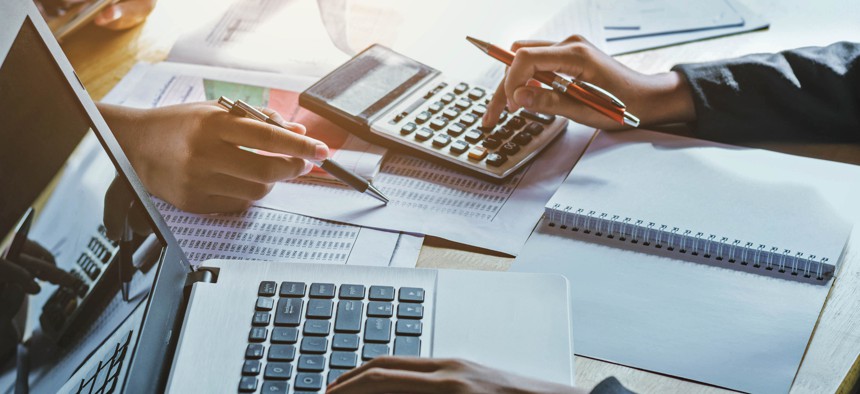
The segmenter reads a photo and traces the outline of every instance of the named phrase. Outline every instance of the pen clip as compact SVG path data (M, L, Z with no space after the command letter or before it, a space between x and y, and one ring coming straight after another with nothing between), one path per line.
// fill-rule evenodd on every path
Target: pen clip
M222 96L218 99L217 103L226 109L231 113L235 115L244 117L248 115L246 111L238 106L237 106L235 102L224 96Z
M617 107L622 109L626 109L626 105L620 100L616 97L607 91L597 86L587 82L579 80L575 80L573 83L589 91L602 97Z

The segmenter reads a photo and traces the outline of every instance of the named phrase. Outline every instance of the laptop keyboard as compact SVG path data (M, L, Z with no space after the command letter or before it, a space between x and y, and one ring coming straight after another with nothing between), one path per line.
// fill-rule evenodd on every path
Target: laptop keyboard
M117 388L118 376L122 368L133 331L128 331L115 345L114 351L109 353L96 365L89 371L81 381L76 393L81 394L104 394L113 393Z
M372 286L368 289L364 285L321 283L284 282L264 281L259 284L258 295L253 310L241 378L238 387L240 392L288 393L291 385L295 393L318 392L348 370L376 357L388 355L419 357L424 313L424 289L412 287Z

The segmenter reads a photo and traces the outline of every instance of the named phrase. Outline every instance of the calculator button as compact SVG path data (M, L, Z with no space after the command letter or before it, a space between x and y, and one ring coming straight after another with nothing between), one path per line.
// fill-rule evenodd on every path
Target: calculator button
M383 301L393 301L395 291L394 287L388 286L370 286L369 298L370 300Z
M303 297L305 293L306 288L306 284L303 282L282 282L280 289L280 297Z
M537 113L525 110L523 110L519 113L524 117L531 120L545 124L551 124L555 119L555 115L549 115Z
M463 124L458 122L450 126L447 131L449 135L456 137L462 134L465 130L466 126Z
M298 338L298 328L294 327L275 327L272 332L271 342L276 343L293 344L297 342Z
M264 345L260 344L249 344L246 349L245 356L248 359L261 359L264 353Z
M419 319L423 318L424 307L420 304L406 303L402 303L397 306L397 315L398 319ZM491 156L497 155L499 154L495 153L490 155Z
M424 127L419 130L415 135L415 139L419 141L424 141L428 140L433 137L434 133L431 129Z
M408 287L402 287L399 292L399 302L408 302L421 303L424 301L425 293L424 288Z
M520 151L520 146L515 143L511 142L506 142L508 143L503 144L500 149L500 152L506 155L513 155Z
M239 386L239 392L255 392L257 389L257 385L258 381L256 377L250 376L245 376L241 378Z
M318 391L322 389L322 375L318 374L308 373L297 373L295 381L295 386L294 386L296 390L301 390Z
M328 342L327 338L323 337L316 337L308 336L303 338L301 342L300 349L301 353L306 354L324 354L328 346Z
M514 142L519 145L526 145L530 142L531 142L533 138L531 134L526 131L524 131L519 133L511 140Z
M437 131L442 129L443 128L448 124L448 120L444 118L438 117L436 118L435 118L431 121L430 126L432 129Z
M420 338L416 337L411 337L407 336L405 337L399 337L395 340L394 351L394 355L399 356L416 357L420 357Z
M255 326L268 326L271 320L271 314L267 312L255 312L253 316L252 325Z
M423 111L416 117L415 122L420 125L425 123L429 120L431 116L430 112L426 111Z
M387 356L389 353L389 346L385 344L379 344L369 343L364 345L362 352L362 359L366 361L378 357L383 356Z
M335 285L330 283L312 283L310 289L310 298L334 298L335 294Z
M459 109L464 110L470 107L472 104L471 100L470 100L463 98L459 98L454 105Z
M463 153L467 151L470 147L470 146L471 145L466 142L461 140L457 140L451 145L450 150L453 153L458 155Z
M343 284L340 289L339 296L340 299L357 299L359 300L365 297L365 285L349 284Z
M492 153L494 154L490 154L487 158L487 162L489 165L497 167L502 165L503 164L507 161L507 157L503 154L499 153Z
M470 159L477 160L481 160L488 155L488 151L486 148L479 146L475 146L469 151L468 156Z
M468 142L471 143L477 143L482 138L483 134L480 132L476 130L471 130L465 134L463 138Z
M463 116L462 116L459 121L464 124L468 126L470 126L476 123L478 119L475 115L471 114L467 114Z
M422 322L413 320L398 320L396 324L395 332L398 336L402 335L415 336L420 336L422 333Z
M506 125L513 130L516 130L523 127L525 124L525 119L519 116L513 116L507 123Z
M454 108L449 108L443 111L443 116L444 116L449 119L452 120L459 116L460 115L460 111Z
M484 126L482 125L477 127L477 129L481 132L486 134L492 132L495 128L495 126Z
M324 356L318 355L302 355L299 357L298 368L299 371L308 372L321 372L324 370L326 361Z
M509 115L507 111L503 111L500 115L499 118L499 122L504 122L507 118Z
M500 138L498 139L505 140L509 138L513 135L513 130L512 130L506 126L502 126L492 134L490 135L493 137Z
M261 342L265 341L268 335L268 329L264 327L254 327L250 330L248 338L249 342Z
M434 114L439 112L440 111L444 108L444 104L440 101L436 101L436 102L432 104L428 107L428 111Z
M532 135L532 136L536 136L540 134L544 131L544 127L541 124L537 123L530 123L524 130L524 132L526 132Z
M274 296L276 292L277 286L276 282L270 281L264 281L260 283L258 290L258 296L270 297Z
M255 307L257 311L271 311L274 306L274 299L266 297L258 297Z
M372 301L368 303L367 312L367 316L372 317L393 317L393 304L389 302Z
M469 99L477 100L483 97L486 93L483 89L475 87L468 94Z
M266 367L264 375L265 379L280 380L287 380L291 377L292 367L290 363L282 362L270 362Z
M495 149L499 147L502 143L502 139L496 136L492 135L486 138L482 143L483 146L489 149Z
M449 104L455 100L455 95L451 93L446 93L446 94L442 96L441 101L446 104Z
M473 114L477 115L478 117L482 117L486 112L487 109L485 105L481 104L481 105L474 106L471 110Z
M469 85L462 82L455 86L454 91L458 95L463 93L467 90L469 89Z
M268 358L269 361L294 361L296 354L296 350L295 346L291 345L272 345L269 349L269 353Z
M437 134L433 139L432 143L434 147L438 147L439 148L447 146L451 141L451 137L447 134Z
M350 334L335 334L332 341L332 350L358 350L359 346L360 339L358 335Z
M406 135L410 134L415 131L417 127L415 123L409 122L402 127L400 131L401 135Z

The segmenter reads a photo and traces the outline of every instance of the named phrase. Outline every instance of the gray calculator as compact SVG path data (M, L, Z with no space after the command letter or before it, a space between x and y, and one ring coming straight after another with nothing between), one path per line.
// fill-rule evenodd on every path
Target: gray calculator
M481 121L491 97L491 89L447 79L441 72L379 45L373 45L324 77L300 95L300 105L338 124L358 136L396 151L404 151L491 181L500 182L506 180L537 155L566 129L567 119L526 111L504 112L495 128L482 128Z

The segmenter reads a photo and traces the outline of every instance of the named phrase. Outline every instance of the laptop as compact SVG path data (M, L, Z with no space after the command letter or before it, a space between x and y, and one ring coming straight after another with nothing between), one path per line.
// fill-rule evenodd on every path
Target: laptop
M5 240L33 205L37 211L27 238L53 253L58 267L83 277L99 272L65 301L64 323L54 330L42 330L44 305L60 289L48 283L21 310L20 323L19 369L14 359L0 360L0 391L28 382L31 393L218 392L285 393L321 392L326 385L346 371L379 356L462 358L527 376L565 384L574 384L567 280L562 276L452 270L415 269L229 260L211 260L192 268L85 90L31 0L0 1L0 111L3 119L0 176L4 196L0 197L0 234ZM126 191L140 218L128 243L111 236L117 218L108 219L117 188ZM132 264L140 269L132 278L129 301L121 297L116 255L132 256ZM103 245L90 251L94 237ZM54 191L49 197L39 197L46 188ZM94 160L104 163L101 167L86 166ZM78 257L85 252L91 261Z

